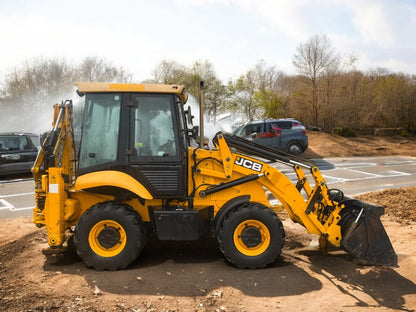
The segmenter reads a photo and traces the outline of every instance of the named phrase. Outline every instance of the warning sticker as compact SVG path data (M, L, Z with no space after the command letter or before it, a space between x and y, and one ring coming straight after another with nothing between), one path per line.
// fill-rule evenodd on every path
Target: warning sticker
M58 193L58 184L49 184L49 193Z

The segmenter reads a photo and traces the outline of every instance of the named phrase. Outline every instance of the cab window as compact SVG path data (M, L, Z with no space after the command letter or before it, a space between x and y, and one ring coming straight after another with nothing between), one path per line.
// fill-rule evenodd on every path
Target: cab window
M87 94L84 115L84 120L82 132L82 139L80 151L80 158L79 165L80 169L94 166L115 161L117 160L118 145L121 95L109 93L103 94L92 94Z
M175 139L174 122L174 115L172 111L173 104L171 96L161 95L136 95L135 102L137 103L137 107L135 111L134 122L135 126L134 135L134 146L137 152L137 156L166 157L177 156L177 143Z

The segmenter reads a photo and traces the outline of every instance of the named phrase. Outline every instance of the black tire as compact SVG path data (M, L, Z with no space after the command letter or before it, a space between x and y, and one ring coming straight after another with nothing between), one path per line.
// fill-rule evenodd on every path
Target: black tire
M94 205L83 214L76 225L74 235L74 243L77 253L88 267L92 267L97 270L111 270L124 269L136 259L145 245L146 235L143 223L138 213L131 207L125 204L113 202L105 202Z
M302 154L303 150L303 148L301 144L297 142L289 142L289 144L287 146L287 151L291 154L295 155L299 155Z
M229 212L222 222L218 235L218 241L220 249L228 261L239 268L248 268L250 269L263 268L274 262L279 255L284 244L285 233L281 221L273 211L264 205L257 203L248 203Z
M72 235L68 238L67 243L67 253L69 256L69 257L80 260L78 256L74 242L74 235Z

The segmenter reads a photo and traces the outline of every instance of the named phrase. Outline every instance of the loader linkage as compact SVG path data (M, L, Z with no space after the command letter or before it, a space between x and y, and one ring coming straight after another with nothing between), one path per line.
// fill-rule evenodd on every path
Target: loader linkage
M320 172L319 168L311 161L297 157L269 147L262 146L234 135L225 133L218 133L213 143L218 146L218 136L223 136L228 146L245 153L266 159L272 162L278 162L293 168L297 175L298 179L296 187L299 192L304 191L308 200L304 215L312 221L318 220L323 227L316 227L322 229L320 242L322 250L330 237L333 224L328 224L328 220L335 219L336 223L340 228L340 237L328 241L334 245L340 247L350 254L362 264L371 265L397 265L397 257L389 238L380 220L380 216L384 214L384 208L346 197L338 190L328 190L326 183ZM311 234L315 231L307 227L309 222L305 222L304 217L299 219L299 214L296 210L286 207L293 221L298 222L305 226ZM302 168L309 169L316 185L312 189Z

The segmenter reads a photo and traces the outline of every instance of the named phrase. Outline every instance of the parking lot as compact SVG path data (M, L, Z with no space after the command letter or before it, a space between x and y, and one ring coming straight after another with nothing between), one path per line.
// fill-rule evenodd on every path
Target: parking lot
M403 156L386 156L382 157L364 157L342 158L327 158L316 160L316 162L328 184L329 188L336 188L342 190L344 194L350 196L373 191L391 188L414 186L416 185L416 158ZM296 181L296 174L289 169L282 169L285 173L292 181Z
M32 210L35 204L34 197L34 183L33 179L29 173L25 175L14 176L10 178L6 178L2 177L0 180L0 218L16 217L23 216L29 216L32 214Z

